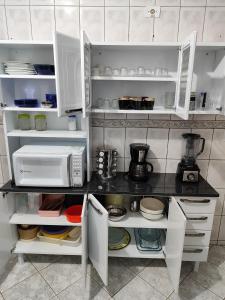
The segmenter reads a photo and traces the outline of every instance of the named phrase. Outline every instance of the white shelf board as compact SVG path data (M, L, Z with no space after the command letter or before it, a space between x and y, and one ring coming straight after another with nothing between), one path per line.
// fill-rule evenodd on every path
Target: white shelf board
M20 46L26 47L30 45L53 45L53 40L0 40L0 45L22 45Z
M132 229L128 229L126 230L130 233L131 239L129 245L124 248L120 250L109 250L108 255L108 256L113 257L123 257L142 258L147 258L164 259L165 257L163 253L163 248L161 251L153 252L152 251L140 252L137 248L134 233L133 227Z
M68 226L81 226L81 223L72 223L68 221L67 220L66 216L62 215L61 215L58 217L44 217L37 215L39 214L20 213L14 213L10 220L10 224L20 224L39 225L49 225Z
M53 80L55 79L55 75L12 75L4 74L0 74L0 79L38 79L36 80L41 79Z
M19 240L16 244L15 248L13 252L17 254L21 253L28 254L43 254L64 255L82 255L82 243L81 243L75 247L54 244L41 241L37 239L33 241L23 241Z
M168 226L168 219L165 217L161 218L163 219L153 221L145 218L139 213L141 212L132 212L128 211L126 216L121 220L117 222L114 222L109 220L108 222L108 226L112 227L116 227L135 228L151 228L166 229Z
M31 108L23 107L25 108L13 106L11 107L4 107L3 110L6 111L17 111L21 112L19 111L28 112L56 112L59 110L56 108L49 108L37 107Z
M215 114L213 115L217 114L221 114L221 112L217 110L195 110L193 111L189 111L189 114L200 115L204 115Z
M43 138L60 138L71 139L75 138L79 139L83 139L87 138L87 133L83 131L79 131L53 130L40 131L34 130L13 130L7 133L8 138L9 137L24 137Z
M175 109L169 109L157 108L157 107L152 110L130 110L112 109L107 109L93 108L92 107L91 112L96 113L110 113L130 114L175 114Z
M137 76L132 77L112 76L92 76L91 78L92 80L109 81L144 81L161 82L176 82L177 80L177 78L173 77L153 77Z

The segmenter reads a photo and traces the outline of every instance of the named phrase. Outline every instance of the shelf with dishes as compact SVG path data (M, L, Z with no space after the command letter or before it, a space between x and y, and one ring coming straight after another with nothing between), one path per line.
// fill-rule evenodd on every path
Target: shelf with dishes
M175 77L157 77L137 76L130 77L128 76L91 76L91 79L94 81L131 81L143 81L160 82L176 82L177 80L177 78Z
M8 74L0 74L0 79L33 79L38 80L42 79L47 80L55 80L55 75L29 75L23 74L25 75L17 74L12 75Z
M7 134L8 137L21 137L40 138L55 138L74 139L72 138L81 139L86 139L87 137L87 133L84 131L80 131L52 130L36 131L38 130L11 130L13 131L9 131Z

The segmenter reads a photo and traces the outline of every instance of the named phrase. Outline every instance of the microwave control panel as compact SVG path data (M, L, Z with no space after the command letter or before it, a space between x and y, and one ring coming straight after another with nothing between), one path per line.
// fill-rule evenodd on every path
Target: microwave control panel
M85 164L84 159L84 155L72 155L71 158L71 186L78 187L79 187L83 186L85 175L85 170L84 166Z

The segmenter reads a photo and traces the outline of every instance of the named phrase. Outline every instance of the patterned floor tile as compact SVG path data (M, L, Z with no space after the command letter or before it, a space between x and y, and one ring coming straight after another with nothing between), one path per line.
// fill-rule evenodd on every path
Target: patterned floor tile
M54 295L54 293L45 281L40 275L41 274L36 274L26 279L3 293L3 297L7 300L38 300L46 300L51 299Z
M10 288L16 284L31 276L32 275L38 271L34 268L34 267L29 261L25 261L23 264L19 264L18 261L17 256L12 256L12 257L9 262L6 269L7 270L5 274L0 278L0 291L2 292Z
M81 257L76 256L72 257L68 257L64 256L58 261L44 269L40 271L40 272L45 279L49 284L55 292L57 294L59 293L66 288L76 281L80 279L82 276Z
M213 264L219 267L221 267L225 269L225 247L219 246L214 246L210 248L208 258L208 262Z
M1 294L0 295L0 300L4 300Z
M30 262L34 265L37 270L41 270L45 268L51 264L61 259L62 257L63 256L53 255L28 255L28 258Z
M61 300L70 300L74 299L79 300L89 300L87 299L96 300L106 300L111 299L110 295L105 291L105 289L92 278L88 276L87 282L86 285L86 290L84 294L83 278L77 281L59 294L58 293L58 298ZM70 296L73 295L73 298Z
M150 261L149 259L129 258L119 258L118 260L126 267L132 272L136 274L140 273L145 267L149 265Z
M212 292L201 286L196 282L189 278L184 280L179 289L179 295L178 295L174 293L169 297L169 300L221 300L221 298L220 298L214 294Z
M140 277L136 277L132 280L115 295L114 298L116 300L143 300L151 299L152 300L162 300L166 299L165 297L143 280Z

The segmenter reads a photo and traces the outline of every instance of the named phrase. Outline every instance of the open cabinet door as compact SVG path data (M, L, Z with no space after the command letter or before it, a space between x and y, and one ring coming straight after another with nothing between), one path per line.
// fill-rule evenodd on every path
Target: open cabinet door
M184 243L185 232L186 222L186 218L182 210L176 200L172 197L170 201L169 208L168 221L168 225L166 237L166 243L165 247L166 261L167 266L169 275L174 288L176 293L177 291L178 293L180 275L182 259Z
M67 114L82 110L81 91L81 79L80 75L81 69L80 54L80 40L75 38L70 37L60 33L56 32L54 40L54 61L55 65L56 85L57 100L58 112L59 117L67 115Z
M6 199L1 192L0 193L0 276L5 272L6 268L6 266L11 256L11 253L17 241L17 237L16 226L9 223L9 220L15 210L15 205L14 194L8 194Z
M90 41L88 37L84 31L82 31L80 35L81 37L80 45L81 49L81 76L82 96L83 117L86 117L87 112L91 109L91 45Z
M82 229L82 266L84 278L84 288L86 285L87 270L88 254L88 249L87 244L88 240L87 231L88 222L87 217L87 194L85 194L84 197L82 209L82 213L81 218L82 226L81 231Z
M105 285L108 285L108 212L99 202L94 196L89 194L88 197L88 251L89 257L94 267L98 273L102 280Z
M189 110L191 91L193 71L195 53L196 43L196 32L194 32L182 43L179 55L177 84L176 89L176 101L175 99L176 107L176 114L181 118L187 120L189 115Z

